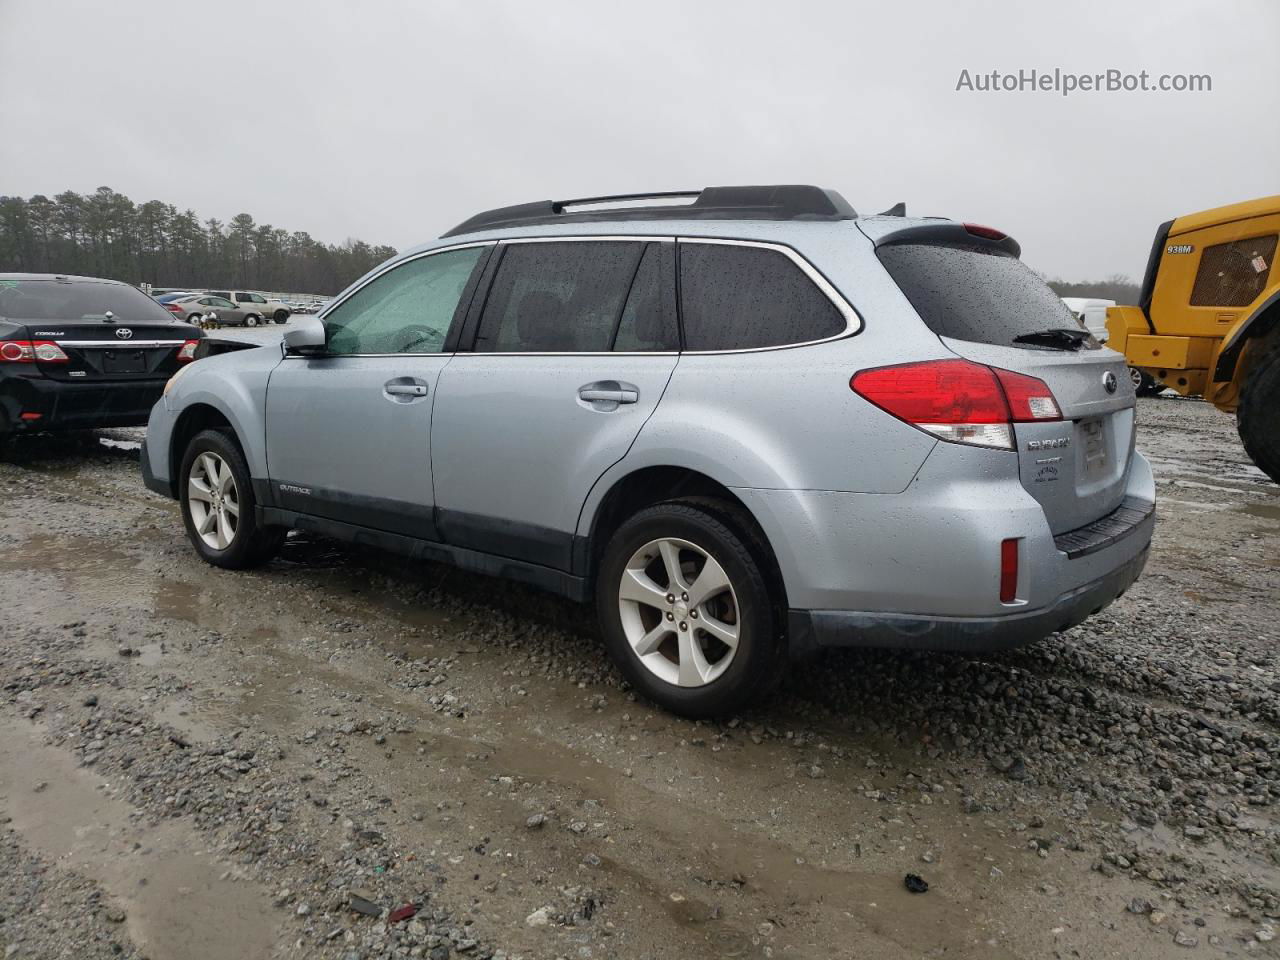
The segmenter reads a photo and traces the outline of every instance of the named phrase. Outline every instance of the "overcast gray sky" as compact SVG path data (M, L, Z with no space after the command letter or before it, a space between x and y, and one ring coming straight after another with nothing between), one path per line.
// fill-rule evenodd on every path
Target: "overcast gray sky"
M1267 0L1058 3L875 3L798 0L567 2L244 0L0 0L0 193L25 195L110 186L137 201L158 199L225 220L238 213L335 243L352 237L404 247L432 238L479 209L529 200L733 183L810 182L837 188L861 211L873 212L905 199L909 210L989 223L1015 235L1034 269L1071 280L1140 273L1156 224L1178 214L1280 191L1280 3ZM1211 93L957 93L959 73L1030 69L1211 74Z

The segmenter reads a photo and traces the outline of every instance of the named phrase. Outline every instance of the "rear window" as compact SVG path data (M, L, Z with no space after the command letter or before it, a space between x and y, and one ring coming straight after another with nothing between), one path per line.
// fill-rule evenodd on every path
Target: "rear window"
M790 258L778 251L760 247L680 241L680 285L686 350L696 351L727 350L770 347L809 342L836 336L846 330L846 320L834 304Z
M130 286L110 283L42 280L0 280L0 317L16 320L69 321L102 320L107 312L111 312L115 321L130 323L158 322L169 323L172 316L151 298Z
M977 247L916 244L891 244L876 250L880 260L928 327L939 336L984 344L1025 346L1014 342L1015 337L1055 328L1080 329L1078 321L1044 281L1018 259L1004 252Z

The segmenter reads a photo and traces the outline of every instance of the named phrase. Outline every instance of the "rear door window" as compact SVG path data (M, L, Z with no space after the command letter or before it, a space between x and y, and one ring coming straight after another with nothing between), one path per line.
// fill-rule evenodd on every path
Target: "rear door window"
M677 351L679 347L678 326L676 316L674 243L653 242L648 244L633 281L614 339L613 350L619 352Z
M482 314L474 348L476 352L507 352L560 353L609 351L646 243L641 241L552 241L506 244Z
M790 257L778 250L754 246L681 240L679 247L680 294L686 349L692 351L734 350L783 346L826 339L840 334L848 327L844 316L834 303Z
M938 336L992 345L1025 346L1014 341L1016 337L1056 328L1080 330L1079 324L1065 303L1039 277L1017 258L1005 252L976 246L903 243L883 246L876 251L880 260L927 326Z

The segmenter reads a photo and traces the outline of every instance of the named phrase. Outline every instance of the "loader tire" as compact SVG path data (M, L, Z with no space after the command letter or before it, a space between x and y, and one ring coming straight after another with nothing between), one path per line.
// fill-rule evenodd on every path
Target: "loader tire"
M1242 388L1237 413L1238 431L1246 452L1255 464L1276 483L1280 485L1280 342L1276 342L1253 366Z

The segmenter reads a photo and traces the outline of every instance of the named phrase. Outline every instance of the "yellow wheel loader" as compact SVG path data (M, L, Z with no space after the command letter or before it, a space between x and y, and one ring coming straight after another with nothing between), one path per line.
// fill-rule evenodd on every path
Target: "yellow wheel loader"
M1280 484L1280 271L1274 268L1280 231L1280 196L1273 196L1179 217L1159 226L1147 265L1137 306L1114 306L1107 310L1108 347L1124 353L1140 396L1168 387L1185 396L1201 396L1224 412L1236 414L1238 430L1248 456L1274 481Z

